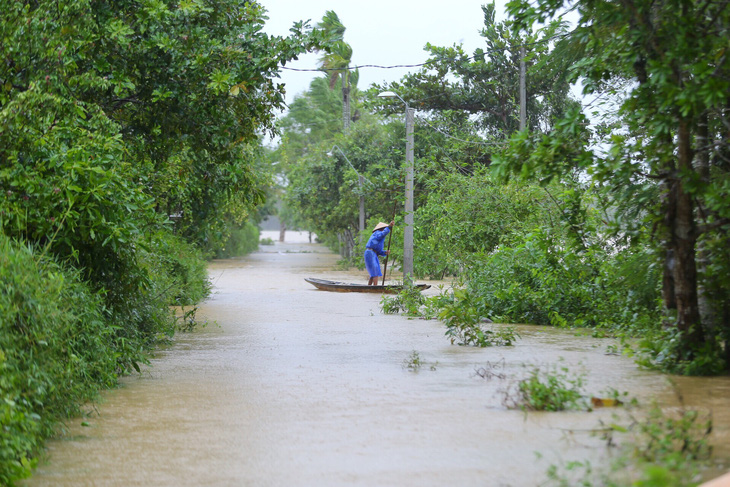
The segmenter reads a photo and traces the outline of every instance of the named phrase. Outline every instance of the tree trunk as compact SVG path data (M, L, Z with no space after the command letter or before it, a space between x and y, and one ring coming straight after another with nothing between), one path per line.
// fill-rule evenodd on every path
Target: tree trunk
M718 326L718 313L707 292L703 279L708 263L710 262L711 256L706 247L706 243L703 239L699 239L697 246L697 262L699 278L698 287L698 303L700 316L703 326L708 333L712 333ZM709 136L709 118L706 112L701 115L698 123L696 141L697 150L695 154L695 166L698 173L703 182L709 183L710 179ZM697 222L702 218L702 208L697 208Z
M346 229L344 234L346 247L347 248L346 255L347 258L351 258L355 247L355 242L354 238L353 233L350 229Z
M342 88L343 102L343 131L345 134L349 133L350 122L351 118L350 113L350 88L345 80Z
M663 242L664 257L663 262L662 298L664 306L667 310L673 310L677 307L675 294L674 275L675 262L674 251L674 244L672 236L672 230L673 223L676 219L676 199L672 194L672 184L667 179L662 182L662 204L664 216L664 224L667 234Z
M679 125L678 138L678 172L676 176L670 183L669 199L674 203L676 213L670 228L671 247L674 252L675 265L673 270L674 286L674 293L676 301L677 327L681 331L684 351L690 352L694 348L704 343L704 335L700 318L698 301L696 260L695 249L697 238L694 207L691 195L684 189L683 178L692 171L692 152L690 146L690 134L689 125L686 120L682 120Z
M676 309L677 304L676 304L674 280L674 269L675 265L674 252L667 241L665 247L662 288L662 298L665 308L669 310Z

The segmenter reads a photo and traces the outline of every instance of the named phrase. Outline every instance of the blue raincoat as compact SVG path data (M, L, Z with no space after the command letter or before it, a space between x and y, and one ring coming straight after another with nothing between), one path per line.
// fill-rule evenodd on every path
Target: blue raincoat
M390 227L386 227L382 229L374 231L370 237L366 245L366 249L364 253L364 259L367 270L371 278L374 277L382 276L382 274L378 257L387 255L384 249L384 242L385 238L390 232Z

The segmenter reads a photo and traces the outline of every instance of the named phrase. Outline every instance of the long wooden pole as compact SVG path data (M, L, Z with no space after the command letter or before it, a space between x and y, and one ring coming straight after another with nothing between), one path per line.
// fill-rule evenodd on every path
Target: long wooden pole
M393 231L392 227L391 230L389 234L388 243L387 253L385 262L384 267L383 277L382 281L382 285L385 285L385 281L387 273L387 269L390 247L391 239ZM395 212L397 207L397 200L394 206L393 212L392 216L391 221L394 221Z

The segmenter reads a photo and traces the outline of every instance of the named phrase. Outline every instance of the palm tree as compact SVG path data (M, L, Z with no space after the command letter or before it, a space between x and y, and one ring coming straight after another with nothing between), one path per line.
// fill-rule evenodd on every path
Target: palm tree
M343 103L343 129L346 134L349 130L349 126L351 118L350 111L350 86L351 82L356 85L358 75L357 71L350 73L350 63L352 55L352 47L343 40L345 28L334 11L327 11L318 26L327 33L330 40L328 48L319 60L319 68L324 71L328 79L330 89L334 89L338 80L341 80Z

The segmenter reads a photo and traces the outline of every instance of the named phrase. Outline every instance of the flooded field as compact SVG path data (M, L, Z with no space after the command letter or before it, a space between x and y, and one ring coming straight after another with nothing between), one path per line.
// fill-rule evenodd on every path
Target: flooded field
M513 347L470 348L450 345L441 323L380 313L380 295L318 292L303 279L308 276L365 283L365 272L335 270L337 256L289 231L290 242L265 247L248 257L211 263L209 272L216 289L197 315L209 325L176 337L174 343L156 354L150 369L124 380L122 388L106 393L95 414L69 423L67 436L49 443L47 460L24 485L31 486L179 486L536 486L544 482L548 466L572 460L605 461L605 442L592 433L602 420L609 421L616 410L602 409L592 412L528 413L508 409L503 405L507 386L529 366L559 364L585 376L587 392L599 396L610 388L627 393L646 405L655 399L664 407L678 406L677 393L663 375L639 369L630 358L606 353L614 342L568 331L526 325L517 327L521 338ZM686 405L712 411L715 427L712 438L719 458L730 458L730 379L674 378ZM416 373L404 366L415 350L424 364ZM508 377L485 379L477 371L495 367Z

